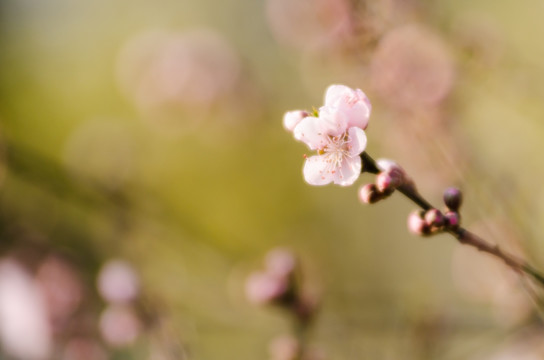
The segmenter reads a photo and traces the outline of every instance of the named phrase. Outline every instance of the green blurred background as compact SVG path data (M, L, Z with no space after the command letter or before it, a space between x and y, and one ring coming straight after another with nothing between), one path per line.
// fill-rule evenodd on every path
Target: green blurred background
M517 278L495 261L462 249L447 235L420 240L406 231L406 216L414 206L398 195L371 207L358 203L356 187L312 187L304 183L301 171L306 148L281 127L284 111L320 107L326 86L337 82L363 89L373 103L367 151L374 157L396 158L407 169L431 203L440 204L442 189L455 184L465 191L464 225L544 267L541 225L544 215L542 203L544 86L543 2L535 0L417 1L386 0L374 1L295 0L153 1L3 0L0 4L0 128L2 151L0 198L0 263L14 262L38 289L42 264L52 257L62 259L82 291L83 299L50 336L50 351L28 359L101 359L87 350L72 356L65 348L73 338L85 339L107 359L267 359L270 339L290 331L289 319L277 309L253 306L244 297L244 281L250 272L260 268L265 253L276 246L290 247L300 258L305 281L320 298L320 311L308 340L328 359L499 359L542 359L542 346L532 339L542 335L532 302ZM94 286L101 267L110 259L125 259L139 276L142 332L131 343L116 347L101 338L96 320L107 305ZM0 345L6 359L16 356L5 338ZM145 327L147 317L162 319ZM367 174L359 182L374 181Z

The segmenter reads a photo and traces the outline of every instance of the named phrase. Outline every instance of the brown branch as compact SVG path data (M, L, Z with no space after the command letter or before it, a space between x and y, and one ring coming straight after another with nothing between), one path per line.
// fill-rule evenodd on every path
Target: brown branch
M444 231L452 235L462 244L473 246L478 250L492 255L500 259L513 270L520 273L529 275L542 286L544 287L544 277L541 273L526 262L513 256L503 251L498 245L490 243L477 235L469 231L462 227L451 227ZM405 184L396 189L426 212L434 207L426 199L421 196L413 184ZM378 174L380 171L374 159L364 152L361 155L363 163L362 172L366 172Z

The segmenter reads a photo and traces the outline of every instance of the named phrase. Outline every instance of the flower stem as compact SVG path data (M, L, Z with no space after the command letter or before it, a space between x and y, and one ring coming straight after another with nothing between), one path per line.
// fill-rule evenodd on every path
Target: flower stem
M434 207L418 193L414 186L406 185L401 185L396 189L400 192L405 196L415 203L421 208L426 211L431 209Z
M513 270L519 273L525 273L531 277L542 286L544 287L544 276L540 272L524 261L504 252L499 246L488 242L477 235L469 231L462 227L457 227L446 230L462 244L473 246L478 250L492 255L500 259ZM426 211L434 208L426 199L421 196L414 185L410 184L405 184L396 189L421 208ZM377 175L380 171L376 163L372 157L364 151L361 155L363 163L362 172L368 172Z
M377 165L374 159L369 155L365 152L364 152L360 154L362 161L362 168L361 172L363 173L367 172L368 173L375 174L379 174L380 170Z

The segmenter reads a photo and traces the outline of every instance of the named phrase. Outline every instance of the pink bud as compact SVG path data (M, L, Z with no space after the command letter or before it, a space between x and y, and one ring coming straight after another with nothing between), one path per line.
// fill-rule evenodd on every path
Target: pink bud
M452 187L450 187L444 191L443 199L445 203L449 210L456 211L458 211L462 203L462 194L460 190L456 188Z
M427 226L432 227L438 228L443 226L444 224L444 217L442 213L437 209L429 209L425 214L424 219Z
M448 211L447 213L446 211L445 218L448 227L454 228L458 227L460 224L460 218L459 213L452 211Z
M282 248L278 248L270 251L266 256L265 263L266 261L266 268L270 274L280 277L284 277L286 278L293 273L296 265L296 259L293 253L287 249Z
M283 125L285 129L289 131L293 131L296 126L301 120L310 115L307 111L299 110L294 110L296 111L292 111L286 112L283 118Z
M246 280L246 295L249 301L255 304L263 304L270 303L281 298L288 290L288 281L282 277L277 277L265 272L258 273L254 273Z
M393 160L381 158L381 159L376 160L376 163L378 167L381 171L389 171L394 168L400 168L400 166L395 162Z
M318 308L319 304L318 305L319 300L315 294L310 294L306 293L299 295L298 300L293 309L299 321L306 322L310 321L315 314Z
M427 235L429 232L429 227L426 223L424 219L422 218L420 210L416 210L411 213L408 218L408 223L407 223L409 231L417 235Z
M377 162L378 168L383 171L377 176L376 181L377 186L379 191L383 192L387 190L393 190L408 181L407 175L404 169L394 161L386 159L378 159Z
M399 166L393 168L388 171L389 176L392 178L392 186L396 188L397 187L401 185L407 181L407 176L404 170L404 169Z
M380 199L379 194L375 184L366 184L362 186L361 186L358 193L359 197L359 199L361 202L366 204L370 204L374 203Z
M383 192L389 189L394 181L388 172L382 172L376 176L376 186L379 192Z

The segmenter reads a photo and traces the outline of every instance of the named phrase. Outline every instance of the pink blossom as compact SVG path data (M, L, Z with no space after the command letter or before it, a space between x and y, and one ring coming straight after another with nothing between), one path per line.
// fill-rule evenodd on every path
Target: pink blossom
M356 88L355 90L343 85L330 85L326 91L325 98L325 106L335 107L345 112L346 119L348 123L348 127L358 127L364 130L368 125L368 121L371 111L371 105L369 100L362 90Z
M362 165L360 155L365 150L367 141L364 129L367 125L371 107L366 95L360 90L354 90L342 85L333 85L328 88L325 98L325 105L320 108L317 117L313 116L304 117L293 129L295 139L302 141L312 150L317 150L318 154L307 158L303 170L305 180L312 185L324 185L332 182L342 186L347 186L353 184L360 174Z
M292 275L294 271L297 264L297 261L293 253L289 250L285 248L277 248L268 252L265 259L267 272L277 277L287 278Z
M38 360L50 359L50 354L53 346L51 328L49 321L45 299L39 285L19 263L9 258L1 258L0 263L0 348L6 353L17 359Z
M102 336L108 344L114 347L122 347L132 345L137 339L141 331L143 326L134 309L126 305L113 304L108 306L100 315L99 328Z
M255 304L265 304L276 300L282 297L288 289L288 282L286 278L265 272L258 272L250 275L246 282L246 294L249 301Z
M113 259L104 264L101 269L98 276L97 283L98 292L103 298L105 300L112 303L126 303L132 301L137 297L140 290L140 285L139 278L133 267L126 261L119 259Z

